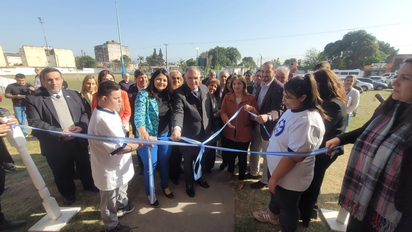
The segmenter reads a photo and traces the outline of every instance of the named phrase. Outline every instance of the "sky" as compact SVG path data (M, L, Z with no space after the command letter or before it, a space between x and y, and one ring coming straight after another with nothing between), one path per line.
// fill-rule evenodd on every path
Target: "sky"
M328 43L342 39L343 35L354 30L363 29L375 36L379 40L387 42L399 50L399 54L412 54L412 19L411 14L412 0L383 1L379 0L356 0L334 1L318 0L306 1L302 0L286 1L262 0L263 1L227 0L187 1L182 0L168 1L154 0L150 1L118 0L118 7L122 44L129 47L130 56L134 61L139 56L147 56L152 54L155 47L157 51L161 48L165 58L165 44L167 44L168 62L174 62L195 58L199 54L217 46L224 47L236 47L243 57L251 56L256 60L262 56L263 62L278 58L282 61L289 58L303 59L307 50L313 48L322 51ZM4 52L18 52L23 45L36 46L46 46L41 25L37 17L42 17L49 47L72 49L75 56L80 56L82 50L88 55L94 57L94 46L102 44L110 40L119 40L115 0L72 0L68 1L28 0L7 1L1 2L0 13L0 44Z

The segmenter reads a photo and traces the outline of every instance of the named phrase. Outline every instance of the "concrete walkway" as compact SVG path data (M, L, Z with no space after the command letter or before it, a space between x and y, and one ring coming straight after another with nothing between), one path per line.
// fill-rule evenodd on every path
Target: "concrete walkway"
M210 188L205 189L195 182L194 187L196 196L192 198L187 195L185 190L184 175L180 174L179 185L175 185L169 181L169 186L174 194L175 198L171 199L166 198L160 186L160 178L157 171L155 178L156 195L160 204L160 208L153 208L149 203L144 189L143 176L133 179L132 184L129 188L129 198L131 202L135 204L135 211L120 218L120 222L133 228L133 231L156 232L169 232L173 231L186 232L230 231L234 231L234 193L233 186L234 182L225 182L227 171L219 171L220 161L216 161L216 165L211 174L205 173L204 178L209 184Z

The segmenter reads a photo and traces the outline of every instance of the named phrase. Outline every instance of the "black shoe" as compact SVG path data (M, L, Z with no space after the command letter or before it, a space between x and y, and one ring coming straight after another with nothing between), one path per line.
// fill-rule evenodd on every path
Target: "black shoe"
M104 231L109 232L129 232L131 231L131 227L119 224L121 223L119 221L118 223L115 228L114 228L110 230L107 229Z
M197 184L198 182L200 186L204 188L209 188L210 187L208 183L202 178L201 178L197 180Z
M172 199L174 198L174 196L173 192L171 192L168 194L167 195L164 189L163 190L163 191L166 197Z
M249 173L245 175L244 179L260 179L260 178L259 174L258 176L253 176L253 175Z
M227 165L228 164L223 163L221 164L219 169L221 170L219 171L223 171Z
M255 183L253 183L249 186L253 189L260 189L267 186L267 184L265 184L260 181L259 181Z
M178 179L170 179L171 182L176 185L179 185L179 183Z
M73 196L65 197L64 201L63 201L65 205L69 206L73 204L76 200L74 194Z
M308 228L310 223L310 220L302 220L302 221L301 225L306 228Z
M11 230L18 228L25 224L25 221L12 221L4 220L3 223L0 224L0 231Z
M154 200L156 201L154 203L150 203L150 201L149 199L149 204L153 207L157 208L160 207L160 204L158 200Z
M194 197L195 196L195 192L192 184L187 184L186 187L186 192L190 197Z
M206 169L207 174L208 173L212 173L212 169Z
M131 202L127 202L129 203L124 207L117 210L117 217L119 218L131 212L135 209L135 207Z
M5 171L9 171L9 172L17 170L17 167L11 164L4 162L3 161L2 165L5 170Z

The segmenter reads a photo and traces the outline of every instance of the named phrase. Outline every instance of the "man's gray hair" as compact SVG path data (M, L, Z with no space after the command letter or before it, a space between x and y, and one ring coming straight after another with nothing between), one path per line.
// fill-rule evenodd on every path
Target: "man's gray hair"
M194 66L189 66L185 71L186 74L188 71L196 72L196 71L200 73L200 69L199 71L198 67Z
M216 71L212 69L212 70L209 71L209 74L212 73L216 74Z
M289 72L290 72L289 68L285 66L281 66L277 68L277 71L285 74L286 78L287 77L289 76Z
M229 72L226 70L224 70L220 72L220 74L225 73L226 73L227 76L229 76ZM219 76L220 76L220 75L219 74Z

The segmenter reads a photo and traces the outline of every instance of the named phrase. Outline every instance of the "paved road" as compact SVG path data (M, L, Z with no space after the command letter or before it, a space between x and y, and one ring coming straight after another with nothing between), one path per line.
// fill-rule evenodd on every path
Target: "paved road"
M176 197L173 199L166 198L160 186L160 179L157 172L155 179L156 193L160 204L160 208L154 208L149 205L144 188L142 175L133 180L129 190L129 197L136 207L132 213L126 215L120 219L122 224L135 228L133 231L156 232L169 232L173 231L186 232L231 231L234 229L234 201L233 182L225 182L227 170L221 172L217 169L221 162L217 161L216 165L211 174L206 173L204 177L211 187L206 189L195 183L194 188L196 194L194 198L190 198L185 191L184 176L181 175L177 186L170 182L170 187Z

